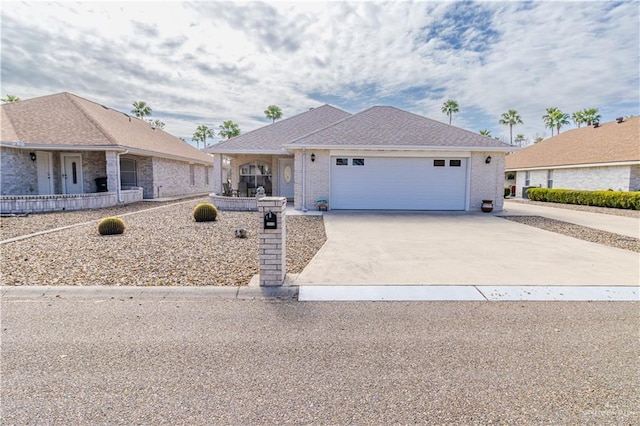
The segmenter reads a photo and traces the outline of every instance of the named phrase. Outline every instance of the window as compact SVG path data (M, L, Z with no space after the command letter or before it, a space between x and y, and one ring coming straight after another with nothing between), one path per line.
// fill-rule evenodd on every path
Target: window
M530 173L531 172L527 171L525 173L525 185L523 186L530 186Z
M348 159L346 158L336 158L336 165L339 166L347 166L348 164Z
M461 160L450 160L449 162L449 166L452 167L461 167Z
M240 166L240 183L247 183L247 188L252 195L255 189L261 186L265 189L266 195L272 195L272 176L271 165L267 163L258 161L244 164Z
M195 166L192 164L189 165L190 177L190 185L195 185Z
M553 188L553 170L548 170L547 173L547 188Z
M355 158L353 159L352 160L352 165L355 166L364 166L365 160L362 158Z
M434 167L444 167L445 165L445 160L435 160L433 161Z
M137 167L136 160L129 158L120 158L120 171L121 187L138 187L137 178Z

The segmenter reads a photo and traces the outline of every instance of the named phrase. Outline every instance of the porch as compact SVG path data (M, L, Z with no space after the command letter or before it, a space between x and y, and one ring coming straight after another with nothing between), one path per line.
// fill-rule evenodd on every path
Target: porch
M105 192L95 193L73 194L35 195L4 195L0 196L0 213L5 214L14 214L37 213L60 211L67 211L102 208L109 207L119 204L126 204L138 202L143 200L143 188L139 187L121 190L122 203L118 202L117 192Z

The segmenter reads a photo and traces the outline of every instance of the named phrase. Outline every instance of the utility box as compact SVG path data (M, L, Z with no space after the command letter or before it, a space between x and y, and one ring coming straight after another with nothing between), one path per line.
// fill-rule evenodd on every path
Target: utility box
M107 177L99 177L95 179L97 190L97 192L108 192L107 179Z
M534 188L531 186L526 186L522 188L522 198L524 199L528 199L527 190L530 188Z

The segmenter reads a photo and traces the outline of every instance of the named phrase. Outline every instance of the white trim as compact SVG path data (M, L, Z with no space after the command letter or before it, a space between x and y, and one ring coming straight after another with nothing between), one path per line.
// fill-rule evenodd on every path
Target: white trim
M471 152L467 151L440 151L436 152L432 151L378 151L375 152L362 150L354 150L350 151L342 150L329 150L329 156L342 157L366 156L369 157L410 157L414 158L423 157L431 157L435 158L444 157L452 157L467 158L471 157Z
M298 149L337 150L356 150L379 151L426 151L477 152L514 152L521 148L511 146L507 147L484 147L462 146L458 147L452 146L429 146L425 145L421 146L385 145L386 146L366 145L322 145L303 145L290 144L282 146L287 149Z
M49 190L48 194L37 194L40 195L50 195L54 194L54 189L53 166L53 158L51 152L35 150L34 152L36 156L36 160L42 156L48 158L48 171L47 169L48 177L48 182ZM39 170L36 170L37 177L39 180ZM40 184L38 181L38 187Z
M635 165L640 165L640 161L636 160L630 161L613 162L601 163L590 163L584 164L562 165L550 165L530 167L509 168L505 168L505 172L513 172L530 170L532 171L536 170L557 169L585 168L602 167L628 166Z

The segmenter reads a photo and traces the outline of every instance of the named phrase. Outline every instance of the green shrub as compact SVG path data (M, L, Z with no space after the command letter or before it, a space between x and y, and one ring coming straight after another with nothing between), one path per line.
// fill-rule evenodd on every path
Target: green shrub
M217 208L213 204L209 203L200 203L194 208L193 212L193 216L196 222L215 221L217 216Z
M640 210L640 192L604 191L592 191L561 189L537 188L528 188L527 195L530 200L537 201L571 204L627 209Z
M111 235L122 234L125 229L125 224L123 220L118 217L108 217L101 220L98 226L98 232L102 235Z

